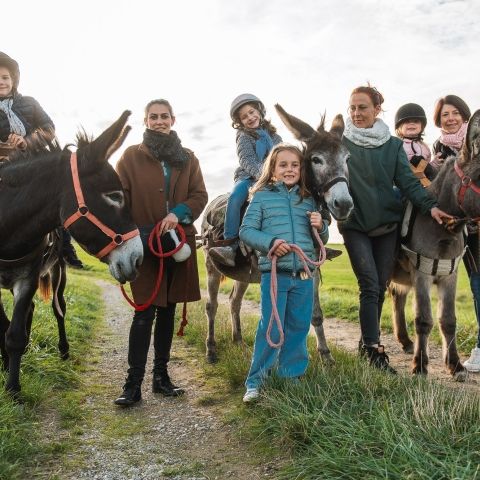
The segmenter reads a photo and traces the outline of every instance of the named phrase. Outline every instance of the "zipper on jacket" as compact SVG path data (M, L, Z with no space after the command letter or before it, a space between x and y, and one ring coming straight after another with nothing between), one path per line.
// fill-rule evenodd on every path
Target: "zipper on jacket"
M290 214L290 218L292 231L292 243L296 244L295 243L295 233L293 215L291 204L291 192L285 185L285 188L287 192L288 202ZM294 252L291 252L292 256L292 261L293 267L292 272L292 276L296 276L297 269L296 266L296 256Z

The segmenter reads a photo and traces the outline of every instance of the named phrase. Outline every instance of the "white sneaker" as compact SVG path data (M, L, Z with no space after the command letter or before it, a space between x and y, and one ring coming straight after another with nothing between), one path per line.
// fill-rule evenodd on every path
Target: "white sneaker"
M480 347L476 347L472 350L470 358L463 363L464 367L470 372L480 372Z
M259 390L256 388L247 388L247 390L244 396L243 397L243 402L246 403L254 402L259 399L260 394Z

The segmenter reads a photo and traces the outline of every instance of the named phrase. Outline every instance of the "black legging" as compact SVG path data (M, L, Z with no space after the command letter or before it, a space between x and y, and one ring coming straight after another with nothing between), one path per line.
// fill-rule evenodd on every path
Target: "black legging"
M370 237L365 233L354 230L344 230L342 233L351 264L358 281L360 296L359 317L363 344L372 345L379 343L380 331L380 321L387 285L392 273L395 262L397 249L397 230L381 236Z

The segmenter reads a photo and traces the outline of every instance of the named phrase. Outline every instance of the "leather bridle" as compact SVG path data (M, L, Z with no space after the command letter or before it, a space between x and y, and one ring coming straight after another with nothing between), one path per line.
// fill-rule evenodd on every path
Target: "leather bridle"
M85 203L78 172L77 157L76 153L74 151L71 155L70 162L73 184L78 205L76 212L66 219L64 223L64 228L68 229L71 225L81 218L85 218L92 223L112 240L108 245L94 255L100 259L107 255L113 250L124 243L126 241L140 234L138 228L124 234L116 233L107 226L94 215L90 211L88 207Z

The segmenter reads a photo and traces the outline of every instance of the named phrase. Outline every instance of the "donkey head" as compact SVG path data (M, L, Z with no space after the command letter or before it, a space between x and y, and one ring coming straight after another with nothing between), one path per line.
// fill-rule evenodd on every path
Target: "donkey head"
M301 120L287 113L280 105L276 104L275 107L282 121L296 138L303 143L306 168L307 187L317 199L325 202L333 217L338 220L346 219L353 207L353 202L348 189L348 171L347 166L348 150L341 142L344 126L343 118L340 114L335 117L329 132L324 129L325 116L322 117L320 125L316 130Z
M470 119L468 125L466 138L463 147L456 160L459 168L463 174L463 178L461 180L462 175L457 171L457 175L454 175L455 180L452 185L455 190L455 198L463 211L469 218L475 218L480 217L480 110L477 110Z
M125 111L117 121L103 132L98 138L92 141L84 134L77 136L78 147L77 154L79 183L87 209L99 222L93 221L85 214L86 208L78 209L79 203L78 191L66 187L62 209L62 222L67 221L68 228L75 240L87 251L109 264L111 274L122 283L135 278L138 266L143 260L143 248L130 213L122 186L116 173L108 161L112 153L121 146L130 128L126 123L131 112ZM68 220L77 209L84 215L70 224ZM72 185L72 177L69 170L70 179L65 185ZM115 245L111 245L113 232L115 235Z

